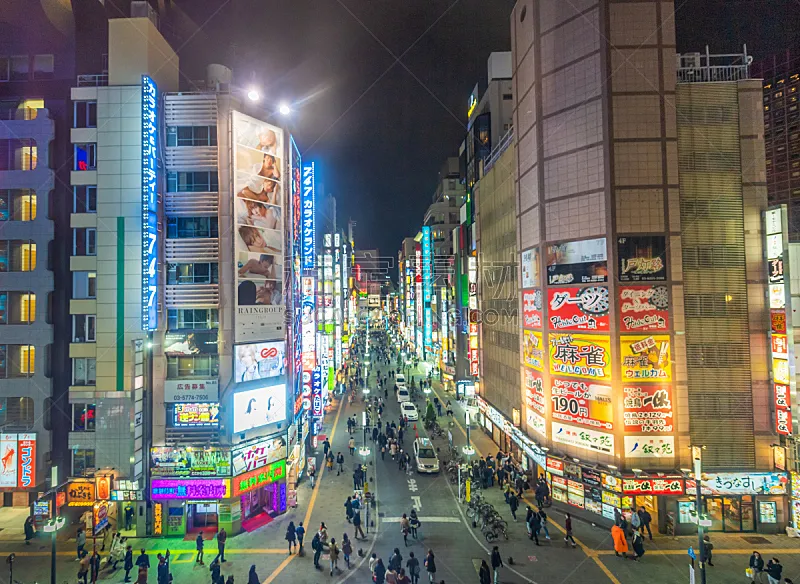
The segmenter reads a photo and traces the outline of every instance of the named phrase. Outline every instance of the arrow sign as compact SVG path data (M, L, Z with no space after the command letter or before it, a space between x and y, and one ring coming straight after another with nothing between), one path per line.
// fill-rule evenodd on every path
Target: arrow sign
M415 509L420 510L422 509L421 497L419 496L413 496L411 497L412 501L412 505Z

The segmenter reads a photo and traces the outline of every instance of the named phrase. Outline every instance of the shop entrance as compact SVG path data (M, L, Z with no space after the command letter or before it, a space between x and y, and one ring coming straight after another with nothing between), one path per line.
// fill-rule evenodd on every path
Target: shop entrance
M706 497L705 501L707 514L712 523L709 531L738 532L755 532L755 519L753 496L742 496L740 497Z
M246 493L241 496L241 508L243 519L251 519L263 513L269 514L272 509L272 501L271 484L266 487L262 487Z
M188 507L187 526L187 532L200 531L217 531L219 519L218 510L218 503L195 502L197 503L189 503Z

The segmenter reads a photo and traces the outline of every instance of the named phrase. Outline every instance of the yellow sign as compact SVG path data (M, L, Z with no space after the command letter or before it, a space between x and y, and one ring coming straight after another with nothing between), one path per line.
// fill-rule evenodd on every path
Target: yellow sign
M549 338L550 372L555 375L563 375L591 379L611 381L610 349L610 340L608 335L594 335L550 333Z
M542 336L541 332L525 330L523 332L524 352L524 364L542 373L544 365L544 353Z
M163 531L163 526L162 503L154 503L154 535L162 535Z
M649 336L623 336L620 341L621 345L622 375L623 380L654 381L668 382L672 380L671 369L670 337L666 335L653 335Z
M465 500L468 504L471 500L471 479L467 478L469 479L466 479L465 488Z
M470 96L468 110L468 118L470 117L478 104L478 100L476 96L473 94Z

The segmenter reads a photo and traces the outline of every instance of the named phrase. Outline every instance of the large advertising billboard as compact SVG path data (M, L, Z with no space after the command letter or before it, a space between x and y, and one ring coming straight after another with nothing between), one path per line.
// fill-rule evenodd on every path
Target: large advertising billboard
M547 276L549 285L558 285L588 283L602 283L608 281L607 253L606 238L598 238L597 239L585 240L547 246Z
M631 332L664 331L669 329L669 293L666 285L644 285L642 286L620 286L619 290L620 304L620 331L625 332Z
M525 329L542 329L542 293L540 289L529 289L522 291L523 320L522 327Z
M233 433L238 433L275 423L281 422L286 419L286 383L272 386L237 392L233 396Z
M261 438L255 441L236 446L232 451L232 463L234 476L261 468L278 460L287 458L288 452L287 443L284 435Z
M152 447L151 452L151 476L166 477L226 477L231 475L230 452L226 449L217 448L163 447Z
M282 129L237 112L232 113L233 149L233 165L235 252L237 291L235 342L276 340L285 337L285 281L284 277L286 205L284 183L284 133Z
M609 295L608 288L604 286L590 286L588 287L569 287L548 289L548 317L549 329L557 331L596 331L607 332L610 326L609 319Z
M178 332L179 331L166 332L164 342L164 353L169 356L183 356L212 354L214 355L218 353L218 331L214 329L212 330L205 330Z
M36 486L36 433L25 433L23 434L0 434L0 459L2 463L0 467L0 488L14 489L19 488L31 488Z
M665 236L624 236L617 239L619 268L618 277L621 282L650 281L665 281L667 277L666 240Z
M672 391L670 385L654 384L624 384L623 389L624 427L627 432L644 433L668 433L673 432L674 428Z
M553 377L551 383L552 419L601 430L613 431L613 420L612 389L610 385L595 383L584 381Z
M235 346L234 376L237 383L280 376L285 374L286 362L285 341L276 341L274 342L254 343Z
M158 212L158 173L157 162L159 157L158 150L159 142L158 131L161 122L158 118L158 92L156 84L149 76L143 74L141 98L142 104L141 128L142 132L141 161L141 231L142 235L141 248L141 321L143 330L150 331L158 329L158 272L157 268L159 243Z
M549 335L550 372L555 375L564 375L596 380L611 381L610 340L608 336L602 335L559 334L554 333Z
M655 381L663 381L667 382L672 381L670 341L669 335L653 335L649 336L624 336L620 337L622 367L622 378L626 380Z

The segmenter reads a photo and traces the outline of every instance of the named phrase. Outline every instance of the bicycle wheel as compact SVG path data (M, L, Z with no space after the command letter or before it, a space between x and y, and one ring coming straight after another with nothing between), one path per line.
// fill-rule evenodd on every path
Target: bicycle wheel
M471 506L467 508L466 513L467 517L472 518L476 517L475 516L476 510L474 507Z
M485 538L488 543L490 543L494 542L497 538L497 534L492 531L489 531L485 533Z

